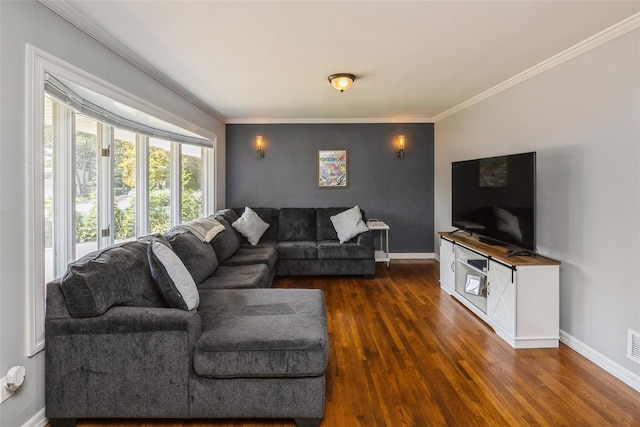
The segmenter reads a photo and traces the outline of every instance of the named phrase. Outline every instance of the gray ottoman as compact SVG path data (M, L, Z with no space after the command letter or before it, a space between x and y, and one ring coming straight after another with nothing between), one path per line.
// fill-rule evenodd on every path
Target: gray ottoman
M196 343L193 355L193 377L191 381L191 417L214 418L246 417L265 418L294 418L299 425L319 425L324 413L325 391L325 375L328 359L328 338L324 296L320 290L298 289L251 289L233 290L222 289L200 291L200 311L203 331Z

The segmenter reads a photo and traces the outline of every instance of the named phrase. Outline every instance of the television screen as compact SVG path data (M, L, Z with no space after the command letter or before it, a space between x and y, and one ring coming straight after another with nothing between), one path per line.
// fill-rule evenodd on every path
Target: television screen
M535 235L536 165L536 152L527 153L455 162L452 163L452 226L473 233L491 240L516 246L532 252L536 252Z

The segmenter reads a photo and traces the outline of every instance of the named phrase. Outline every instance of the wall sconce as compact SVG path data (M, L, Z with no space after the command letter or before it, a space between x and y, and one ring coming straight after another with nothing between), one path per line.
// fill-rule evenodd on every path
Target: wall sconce
M398 149L396 154L398 158L404 158L405 139L405 135L399 135L398 138L397 143L397 147Z
M256 149L257 157L260 159L264 158L264 152L262 142L262 136L258 135L260 136L256 136Z

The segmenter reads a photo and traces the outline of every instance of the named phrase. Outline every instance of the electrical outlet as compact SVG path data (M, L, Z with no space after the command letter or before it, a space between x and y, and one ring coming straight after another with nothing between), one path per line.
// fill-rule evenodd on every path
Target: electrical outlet
M10 391L6 386L7 382L6 381L6 377L3 377L0 381L0 403L4 402L7 399L15 393L15 391Z

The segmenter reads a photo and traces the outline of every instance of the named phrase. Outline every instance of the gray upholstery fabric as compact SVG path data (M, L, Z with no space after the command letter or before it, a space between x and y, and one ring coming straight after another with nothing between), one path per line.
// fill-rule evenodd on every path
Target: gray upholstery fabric
M177 230L163 235L171 245L172 249L182 261L197 285L213 274L218 267L218 260L211 244L202 242L196 237L190 233L182 230Z
M318 208L316 216L317 222L316 226L317 232L316 238L318 241L323 240L338 240L337 234L330 219L330 217L337 214L342 212L348 208L341 208Z
M222 216L227 222L231 226L239 217L243 213L244 208L239 210L240 214L235 211L237 210L229 209L217 212L216 215ZM233 230L234 234L238 240L239 243L246 242L246 240L235 228L231 227L231 230Z
M327 240L318 242L317 247L317 251L318 259L370 259L375 256L373 247L349 242L342 244L335 241L325 241Z
M211 242L213 248L219 263L222 263L230 257L239 249L240 245L236 232L222 215L215 218L225 227L225 230L216 236Z
M233 209L223 209L213 213L214 217L222 216L230 224L231 224L240 217L239 216Z
M45 355L46 416L50 418L98 418L102 417L153 418L189 418L189 377L191 370L191 355L197 338L201 333L200 317L197 312L166 308L132 307L114 307L99 317L80 319L68 317L59 308L47 313L45 324L47 349ZM56 282L48 284L47 307L60 307L62 295Z
M316 208L281 208L279 214L279 226L278 241L307 241L316 240L317 235L316 228Z
M361 275L373 277L375 274L375 260L353 259L350 260L336 259L298 260L294 259L280 259L276 265L276 276L307 276L311 275L315 276L330 275Z
M351 209L347 207L332 207L330 208L283 208L279 210L267 208L252 208L260 215L262 219L271 224L271 228L278 227L278 242L265 241L264 237L257 246L252 246L244 239L240 245L241 250L245 249L268 248L277 247L278 257L274 275L364 275L372 278L375 274L375 269L373 235L371 231L363 232L346 243L344 247L338 248L328 243L332 241L338 242L338 237L330 217ZM315 217L316 235L307 240L285 240L285 238L298 239L307 235L309 230L313 230L314 225L305 225L305 221L311 221ZM228 211L218 213L234 218L243 212L244 208L235 208ZM267 219L275 212L279 212L278 222L274 223ZM320 254L317 246L319 241L326 241ZM367 221L364 211L360 209L363 220Z
M118 245L112 246L103 250L93 252L69 264L68 269L61 280L61 288L66 300L69 312L75 317L88 317L99 316L113 306L164 307L165 303L157 291L149 267L147 257L147 244L140 242L128 242Z
M373 251L374 249L374 234L372 231L368 231L357 236L357 238L353 239L358 245L363 245L371 247Z
M60 286L61 279L56 279L46 284L46 306L45 319L69 318L71 315L68 310L66 302Z
M252 288L266 288L271 286L270 279L271 275L268 268L265 264L256 264L252 265L242 265L230 267L228 266L221 266L208 278L197 285L200 291L208 289L229 289Z
M278 259L294 259L315 260L317 257L317 245L315 240L313 241L282 241L277 244Z
M306 289L257 289L237 290L204 291L201 308L203 315L203 333L196 345L194 356L194 370L197 375L216 378L233 377L284 377L319 376L325 372L328 359L328 341L324 297L321 291Z
M254 246L249 244L248 242L244 242L240 244L240 249L275 249L277 246L278 242L274 241L261 241L256 245Z
M325 375L314 377L286 378L247 378L219 379L195 377L191 381L192 396L191 413L193 418L320 418L324 417L325 397Z
M271 247L253 247L251 248L241 248L228 259L220 265L227 266L247 265L256 264L266 264L270 271L274 271L278 256L276 249Z

